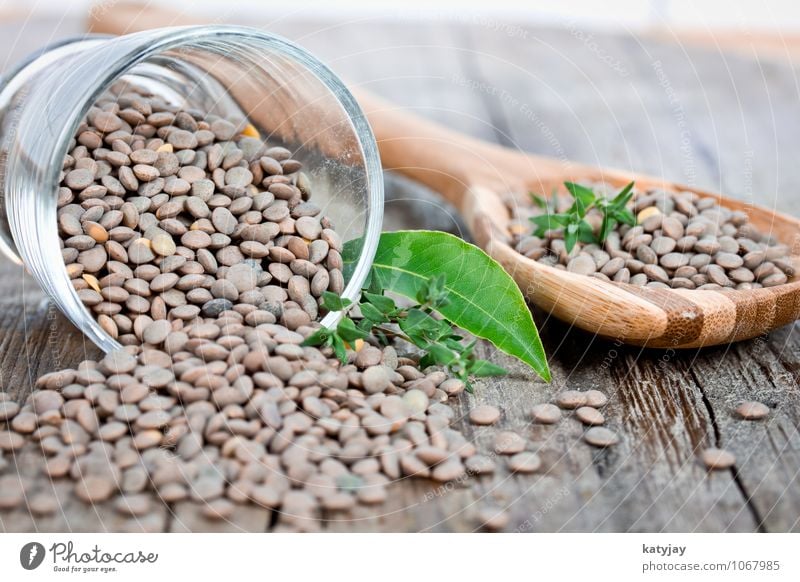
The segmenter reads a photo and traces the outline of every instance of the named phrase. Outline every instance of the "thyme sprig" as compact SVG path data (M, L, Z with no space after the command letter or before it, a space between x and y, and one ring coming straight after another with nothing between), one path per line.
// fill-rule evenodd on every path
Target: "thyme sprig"
M536 225L535 236L544 237L549 230L562 230L567 253L571 252L577 242L588 243L603 243L618 224L623 223L632 226L636 224L636 218L627 206L633 195L634 182L629 183L611 199L598 195L590 188L571 182L565 182L564 185L573 198L573 203L566 212L558 213L544 197L531 194L533 202L543 209L544 213L529 219ZM587 213L594 208L601 213L602 219L598 233L586 219Z
M358 305L360 317L351 317L354 305L351 301L329 292L323 294L321 306L330 311L340 311L345 312L335 329L321 328L305 340L304 345L319 346L330 346L342 363L347 360L347 347L372 336L385 345L395 339L401 339L417 347L422 353L419 363L422 368L434 365L442 366L451 375L464 381L468 391L471 391L470 376L493 376L506 374L505 369L475 355L476 340L469 340L456 330L451 322L435 313L448 303L445 288L445 277L441 275L429 278L417 294L417 303L411 306L398 306L394 300L379 290L363 291Z

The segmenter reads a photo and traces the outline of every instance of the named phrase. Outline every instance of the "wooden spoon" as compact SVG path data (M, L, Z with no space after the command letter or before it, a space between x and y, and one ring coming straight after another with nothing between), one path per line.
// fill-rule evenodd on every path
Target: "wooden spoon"
M676 184L650 176L588 166L523 153L472 138L420 118L366 93L355 93L366 113L377 138L384 168L395 170L430 187L452 203L463 215L475 241L513 276L528 300L562 320L595 334L633 344L664 348L688 348L726 343L755 337L792 322L800 317L800 280L796 277L781 286L748 290L703 291L680 289L655 289L607 281L554 268L521 255L509 246L509 209L500 196L516 195L521 204L528 191L547 193L563 188L563 181L604 181L618 188L634 180L638 189L657 188L693 192L702 197L712 197L728 209L746 211L752 224L790 246L793 263L800 268L800 220L716 194Z

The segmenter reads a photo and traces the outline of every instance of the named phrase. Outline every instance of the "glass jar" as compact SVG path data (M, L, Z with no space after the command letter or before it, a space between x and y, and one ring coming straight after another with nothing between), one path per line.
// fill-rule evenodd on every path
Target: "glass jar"
M78 126L100 94L121 78L139 84L177 106L194 107L228 118L242 118L253 125L271 145L280 145L292 150L294 158L302 162L314 188L314 200L332 220L343 240L351 242L356 260L345 282L344 297L355 301L367 275L377 247L383 216L383 181L376 142L364 114L341 80L327 67L303 49L279 37L253 29L230 26L201 26L158 29L119 37L91 36L68 40L49 47L20 64L0 80L0 249L13 260L24 265L63 313L105 352L119 347L83 305L71 283L62 258L57 225L57 201L60 171ZM337 313L328 313L321 324L332 327L338 319Z

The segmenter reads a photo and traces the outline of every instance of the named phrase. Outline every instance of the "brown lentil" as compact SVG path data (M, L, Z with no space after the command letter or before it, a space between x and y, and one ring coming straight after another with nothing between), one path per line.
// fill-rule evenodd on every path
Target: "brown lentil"
M734 455L726 450L712 447L702 451L701 455L701 459L704 465L710 470L724 470L730 468L735 464L736 460Z
M577 409L575 414L578 419L581 422L586 425L593 426L602 425L605 421L604 416L596 409L588 406L584 406Z
M471 423L479 425L490 425L496 423L500 417L500 410L493 406L489 405L480 405L470 411L469 416Z
M585 433L583 438L590 445L598 447L607 447L615 445L619 442L619 437L612 431L604 427L595 426L588 429Z
M530 414L532 419L536 422L544 424L553 424L557 422L561 419L561 410L555 405L548 403L544 403L533 406Z
M737 405L736 412L739 417L749 420L757 420L765 418L769 413L769 407L760 402L754 401L747 401Z

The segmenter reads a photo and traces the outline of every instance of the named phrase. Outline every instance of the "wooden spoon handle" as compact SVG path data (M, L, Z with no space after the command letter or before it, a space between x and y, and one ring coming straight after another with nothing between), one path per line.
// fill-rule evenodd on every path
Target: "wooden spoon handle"
M564 176L564 165L559 160L517 152L468 136L422 118L361 89L354 89L353 93L366 114L379 146L382 163L385 169L394 170L424 184L440 194L463 213L468 203L466 197L477 186L499 192L524 192L531 182L531 176L540 176L543 182L549 182L552 176Z

